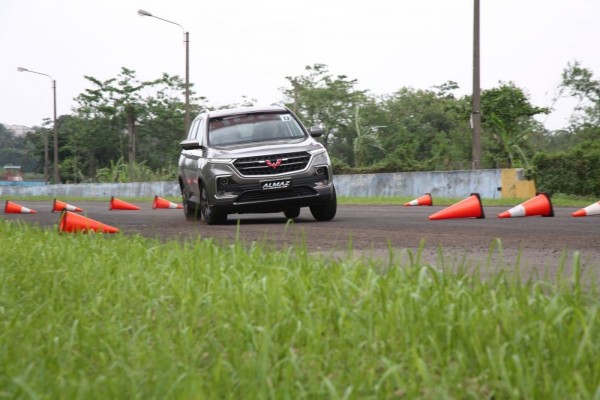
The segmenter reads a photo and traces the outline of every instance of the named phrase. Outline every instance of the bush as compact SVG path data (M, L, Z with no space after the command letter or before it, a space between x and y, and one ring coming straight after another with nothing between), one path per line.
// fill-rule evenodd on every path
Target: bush
M533 159L533 174L538 190L549 193L559 193L583 196L591 196L600 197L600 143L585 142L569 151L560 153L553 154L539 153Z

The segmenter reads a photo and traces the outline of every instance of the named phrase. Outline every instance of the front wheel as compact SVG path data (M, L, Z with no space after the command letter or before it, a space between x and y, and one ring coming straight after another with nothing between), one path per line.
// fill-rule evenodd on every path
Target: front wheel
M201 214L200 209L198 204L190 200L190 196L189 192L186 188L182 188L182 198L183 208L184 214L186 219L190 221L197 220L201 218Z
M297 218L300 214L300 207L292 207L285 210L284 209L284 214L287 219L293 219Z
M336 194L335 187L332 187L332 194L331 198L328 203L323 203L315 205L309 207L310 211L314 218L318 221L330 221L335 217L337 209L337 198Z
M206 188L203 184L201 190L200 206L205 222L210 225L220 224L226 222L227 218L227 214L219 211L209 205L207 192Z

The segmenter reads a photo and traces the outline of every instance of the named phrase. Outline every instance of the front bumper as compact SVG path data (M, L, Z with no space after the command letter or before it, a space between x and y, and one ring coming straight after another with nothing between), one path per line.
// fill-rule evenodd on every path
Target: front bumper
M327 171L319 175L314 174L310 176L273 178L275 182L284 179L291 179L291 186L285 189L275 190L261 190L261 184L264 180L248 183L236 183L232 177L217 177L216 182L217 188L213 206L230 214L235 213L257 213L280 212L292 207L305 207L329 202L333 195L333 185L328 167L321 167L321 171ZM230 181L226 186L219 183L224 178Z

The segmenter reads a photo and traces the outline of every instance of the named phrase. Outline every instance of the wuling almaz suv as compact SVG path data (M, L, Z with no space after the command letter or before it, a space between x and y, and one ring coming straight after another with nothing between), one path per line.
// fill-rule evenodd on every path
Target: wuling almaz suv
M179 159L178 172L186 219L198 219L203 217L207 224L225 223L228 214L241 213L272 213L283 212L288 219L299 217L301 207L308 207L316 221L327 221L335 218L337 202L330 159L324 147L314 139L323 133L322 128L306 129L298 119L289 109L279 106L264 107L248 107L202 112L192 123L187 139L181 142L182 151Z

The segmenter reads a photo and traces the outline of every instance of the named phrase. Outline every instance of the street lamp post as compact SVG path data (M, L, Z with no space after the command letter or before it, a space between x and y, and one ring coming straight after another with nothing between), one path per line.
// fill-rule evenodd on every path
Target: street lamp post
M141 9L138 10L138 15L152 17L175 25L179 26L182 30L184 34L185 52L185 118L185 134L186 136L190 126L190 103L189 98L190 94L189 87L189 32L184 29L183 26L175 22L156 16L149 12Z
M472 122L472 169L480 169L481 165L481 105L480 82L480 0L474 0L474 13L473 60L473 83L472 106L471 120Z
M58 133L57 118L56 95L56 81L48 74L30 70L22 67L16 68L20 72L27 72L47 76L52 80L53 98L53 135L54 161L53 159L54 179L55 183L60 183L60 179L58 155ZM49 179L48 166L49 166L48 137L46 132L44 139L44 152L45 150L44 168L45 182L48 183Z

